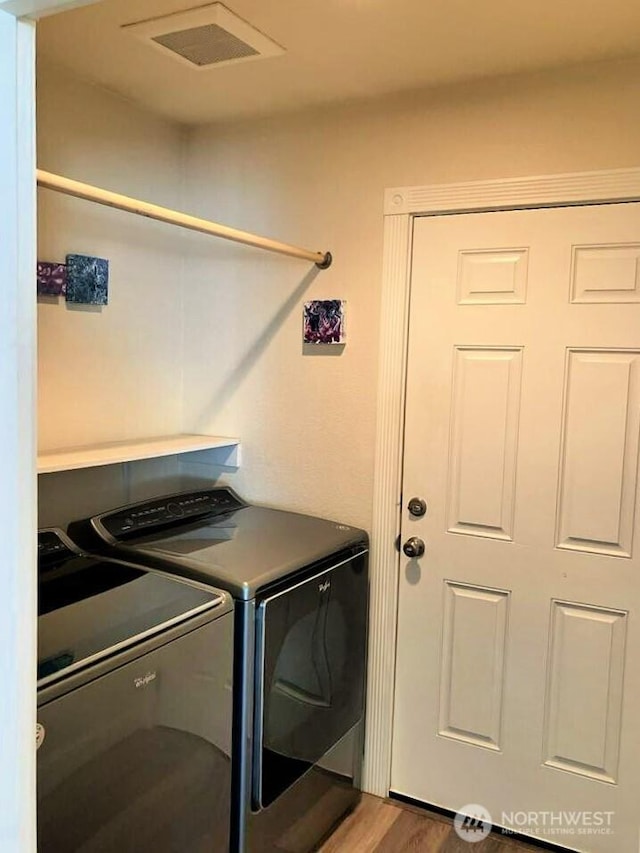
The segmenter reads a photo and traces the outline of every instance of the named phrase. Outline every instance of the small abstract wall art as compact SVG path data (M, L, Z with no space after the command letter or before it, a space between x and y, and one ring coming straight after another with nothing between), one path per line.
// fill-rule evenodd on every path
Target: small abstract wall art
M63 264L49 262L37 261L37 294L42 295L57 296L64 295L66 291L67 273L67 267Z
M331 300L314 300L304 304L303 343L308 344L345 344L345 311L346 301L338 299Z
M81 304L108 305L108 291L109 265L108 261L100 258L74 254L69 254L67 258L67 275L66 298L67 302Z

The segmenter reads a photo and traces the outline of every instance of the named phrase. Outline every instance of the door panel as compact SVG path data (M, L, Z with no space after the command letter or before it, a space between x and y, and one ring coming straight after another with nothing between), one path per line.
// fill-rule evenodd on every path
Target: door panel
M402 541L416 535L427 543L423 558L401 560L392 790L453 810L469 803L482 803L503 826L516 812L539 815L513 828L589 853L636 853L639 840L635 791L640 784L640 670L637 610L640 591L636 504L640 407L640 204L426 217L415 221L413 250L403 494L425 498L429 512L419 519L402 507ZM600 833L581 823L586 812L610 812ZM582 813L546 826L539 814ZM564 832L561 821L579 821Z
M638 432L640 425L640 353L619 351L582 351L568 350L565 384L565 402L562 423L562 450L560 490L558 505L558 547L631 558L638 460Z
M611 783L617 783L627 613L620 611L612 611L563 602L554 601L552 606L551 627L551 645L547 684L544 735L544 760L547 765ZM581 659L588 664L580 666Z
M493 749L500 750L503 701L503 687L509 600L508 592L446 582L444 588L445 592L442 654L439 735Z
M522 350L518 348L503 349L499 348L455 347L451 423L452 439L450 449L448 491L448 531L506 540L512 539L520 386L522 363Z

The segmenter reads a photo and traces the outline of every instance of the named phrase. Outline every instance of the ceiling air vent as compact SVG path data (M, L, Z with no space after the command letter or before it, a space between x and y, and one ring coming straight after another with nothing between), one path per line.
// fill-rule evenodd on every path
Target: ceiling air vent
M284 49L248 23L234 14L221 3L214 4L149 20L124 25L122 29L192 68L206 69L228 64L283 54Z

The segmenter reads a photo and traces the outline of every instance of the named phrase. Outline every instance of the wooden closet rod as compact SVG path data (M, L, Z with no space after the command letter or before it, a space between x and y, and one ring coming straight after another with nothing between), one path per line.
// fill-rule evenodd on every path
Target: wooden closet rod
M332 264L332 256L330 252L315 252L236 229L149 203L141 201L37 169L37 182L39 186L65 194L136 214L247 245L313 262L321 269L326 269Z

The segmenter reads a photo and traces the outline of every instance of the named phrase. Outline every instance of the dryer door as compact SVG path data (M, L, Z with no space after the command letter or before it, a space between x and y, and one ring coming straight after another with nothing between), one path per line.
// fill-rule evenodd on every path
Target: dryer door
M256 727L254 771L254 807L266 807L313 765L353 727L361 720L364 710L368 592L367 552L361 552L261 601L258 605Z

